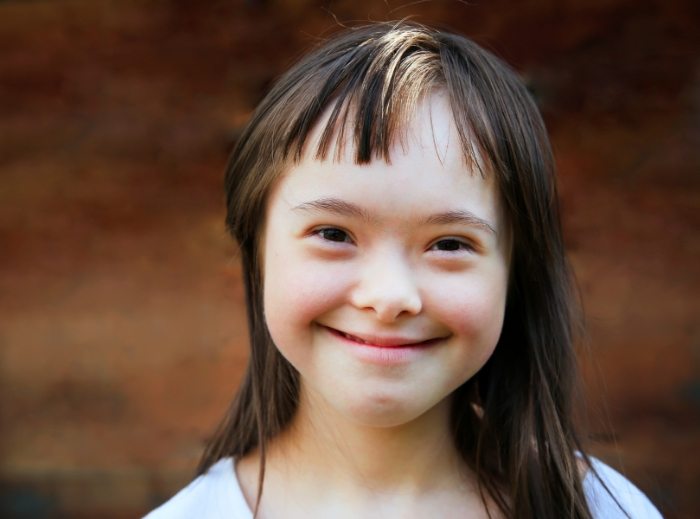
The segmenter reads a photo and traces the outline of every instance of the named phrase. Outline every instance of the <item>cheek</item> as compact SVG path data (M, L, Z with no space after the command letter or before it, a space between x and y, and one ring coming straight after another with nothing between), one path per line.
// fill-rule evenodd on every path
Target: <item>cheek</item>
M284 251L272 250L266 257L264 265L264 305L267 324L273 338L278 346L284 347L284 342L301 339L301 334L311 331L310 324L325 313L342 304L344 295L347 291L344 273L335 270L315 268L313 262L301 254L296 254L289 250Z
M495 346L500 336L504 317L506 292L505 283L492 283L475 280L471 280L460 286L455 286L448 292L443 292L444 296L439 299L436 304L440 305L442 319L455 333L470 339L471 344L480 349L488 349Z

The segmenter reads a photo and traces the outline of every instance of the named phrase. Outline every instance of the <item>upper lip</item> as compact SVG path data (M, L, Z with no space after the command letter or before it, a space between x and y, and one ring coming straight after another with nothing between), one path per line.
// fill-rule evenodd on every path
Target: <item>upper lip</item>
M417 338L398 335L383 335L348 332L326 326L324 327L334 332L342 335L352 340L374 346L385 347L396 347L416 345L443 338L442 337Z

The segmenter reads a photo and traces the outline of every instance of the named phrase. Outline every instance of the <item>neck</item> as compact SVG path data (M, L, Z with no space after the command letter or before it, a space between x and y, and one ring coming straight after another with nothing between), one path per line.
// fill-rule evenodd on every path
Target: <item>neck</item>
M296 415L289 427L270 442L267 452L264 492L259 517L339 517L398 518L434 516L501 517L490 503L491 514L487 513L475 477L462 460L455 446L450 427L450 399L445 400L414 419L396 424L370 424L354 422L302 389ZM237 469L240 483L251 509L255 503L260 456L257 450L237 461Z
M450 402L448 398L425 413L407 423L380 426L357 423L337 413L318 397L302 390L298 411L290 427L270 445L269 467L273 470L289 471L297 476L302 472L315 480L314 488L330 487L369 491L373 493L396 492L420 494L463 478L465 469L454 444L449 424Z

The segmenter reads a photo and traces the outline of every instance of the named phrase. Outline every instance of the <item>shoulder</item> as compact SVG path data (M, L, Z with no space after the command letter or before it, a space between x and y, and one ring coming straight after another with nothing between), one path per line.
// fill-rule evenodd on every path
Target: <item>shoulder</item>
M229 458L224 458L216 463L204 474L198 477L168 501L148 514L144 519L182 519L195 517L205 519L252 519L252 514L241 491L236 475L233 460Z
M636 519L662 519L661 515L648 498L633 484L619 473L599 460L590 457L593 470L589 470L583 480L584 491L593 517L597 519L620 519L629 517ZM621 510L620 505L626 513Z

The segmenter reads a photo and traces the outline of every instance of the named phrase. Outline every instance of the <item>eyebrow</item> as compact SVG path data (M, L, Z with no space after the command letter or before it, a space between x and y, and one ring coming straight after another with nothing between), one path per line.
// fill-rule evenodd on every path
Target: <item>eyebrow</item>
M342 216L358 218L368 221L374 220L367 211L357 205L335 198L322 198L297 205L291 210L299 212L326 212L336 214Z
M432 215L427 218L424 223L429 224L440 224L444 225L449 224L464 224L482 229L483 230L497 236L497 233L495 229L490 223L468 211L460 210L456 210Z
M366 210L355 204L336 198L323 198L303 203L291 208L296 212L326 212L342 216L357 218L370 222L376 220ZM479 217L468 211L462 210L455 210L431 215L424 219L420 224L427 225L436 225L463 224L481 229L496 236L498 234L493 226L487 221Z

